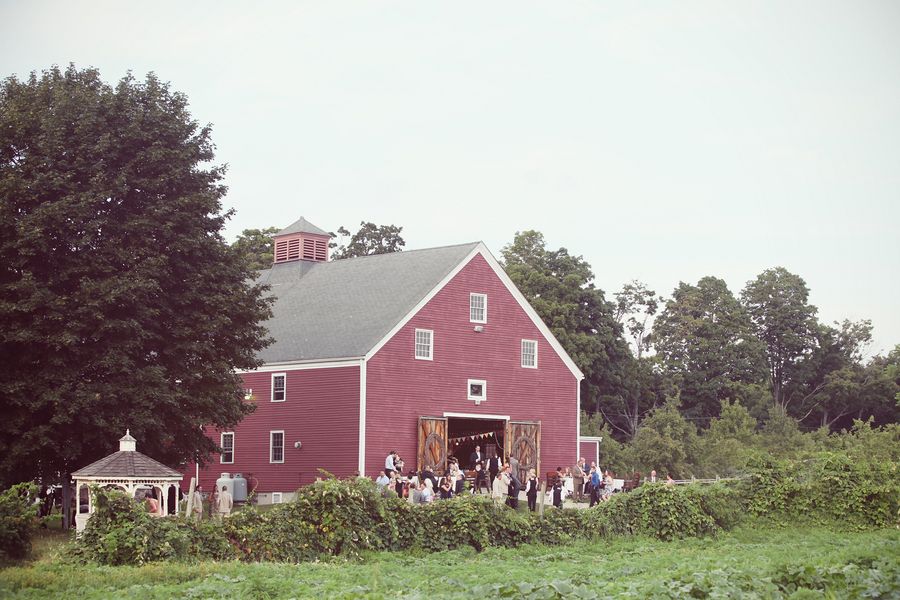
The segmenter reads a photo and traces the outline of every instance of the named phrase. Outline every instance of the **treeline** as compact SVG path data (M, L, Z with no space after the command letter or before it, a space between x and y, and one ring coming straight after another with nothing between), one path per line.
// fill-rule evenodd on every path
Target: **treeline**
M876 426L897 422L900 403L900 344L887 355L864 359L873 328L869 320L824 324L817 319L817 308L809 303L809 289L801 277L780 267L765 270L735 295L723 280L710 275L695 283L681 282L668 299L635 280L609 297L594 285L593 269L582 257L570 254L565 248L549 250L540 231L524 231L501 251L506 271L586 375L582 390L583 434L608 435L621 442L629 442L633 465L662 465L665 456L672 457L668 467L678 474L713 472L717 467L691 456L692 439L720 438L722 428L733 427L738 442L752 447L780 430L779 439L822 428L820 435L853 427L856 420L870 421ZM659 445L658 458L647 448ZM664 433L655 443L648 438ZM683 441L666 449L675 439Z

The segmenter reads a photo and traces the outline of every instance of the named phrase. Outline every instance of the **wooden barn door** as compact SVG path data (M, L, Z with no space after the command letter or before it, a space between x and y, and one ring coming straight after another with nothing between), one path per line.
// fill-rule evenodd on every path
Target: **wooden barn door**
M519 464L518 477L524 483L528 470L533 468L540 477L540 433L541 425L539 421L534 422L526 421L509 421L506 428L505 441L505 453L508 461L510 457L516 458Z
M425 466L435 466L435 473L443 473L447 466L447 444L448 425L447 418L437 417L419 417L418 439L417 469L420 473Z

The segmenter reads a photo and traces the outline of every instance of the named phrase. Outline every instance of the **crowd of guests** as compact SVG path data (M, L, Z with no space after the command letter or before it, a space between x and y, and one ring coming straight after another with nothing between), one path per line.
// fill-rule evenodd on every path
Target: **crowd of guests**
M449 499L464 492L467 477L456 456L449 457L443 476L437 476L435 465L426 465L421 472L403 474L404 463L394 450L386 456L384 471L379 474L376 483L384 495L395 495L417 504L429 503L441 499ZM468 494L489 494L494 501L514 508L518 507L520 492L524 490L529 510L535 511L542 482L533 468L524 473L524 483L516 459L512 457L506 465L498 455L487 457L481 453L480 447L476 446L469 459L469 472L474 474ZM610 470L603 471L594 461L589 465L581 457L572 468L558 467L553 475L548 477L546 492L547 502L561 509L564 500L570 496L575 502L588 502L591 507L610 498L618 489ZM640 474L635 474L635 480L625 489L631 489L641 483ZM654 469L646 481L653 483L657 482L657 475ZM675 483L671 477L667 475L666 482L669 486Z

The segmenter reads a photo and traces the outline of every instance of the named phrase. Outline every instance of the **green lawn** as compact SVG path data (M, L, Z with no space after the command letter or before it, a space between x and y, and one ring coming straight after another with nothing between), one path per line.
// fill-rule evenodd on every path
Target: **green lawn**
M559 597L713 597L783 597L793 592L795 597L872 597L897 598L900 593L900 530L840 533L820 528L779 529L756 524L713 538L664 543L644 538L621 538L599 543L577 543L562 547L529 546L517 549L462 550L419 556L406 553L375 553L358 562L335 561L317 564L165 563L136 567L78 567L60 561L59 534L47 534L36 543L36 561L0 570L0 598L322 598L384 597L388 598Z

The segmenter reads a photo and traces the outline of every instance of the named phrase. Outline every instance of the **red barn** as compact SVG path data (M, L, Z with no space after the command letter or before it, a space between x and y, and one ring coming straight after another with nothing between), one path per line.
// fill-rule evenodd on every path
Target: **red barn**
M465 466L476 443L485 452L517 457L522 468L534 467L540 472L575 464L579 450L580 371L482 242L340 260L328 262L328 233L301 219L275 236L275 263L260 275L259 282L268 284L275 299L272 318L265 324L275 342L261 353L262 368L242 374L247 393L258 408L232 431L209 432L226 451L200 471L200 481L208 491L222 472L240 472L255 486L261 503L284 499L300 486L314 481L321 468L343 478L358 471L371 477L383 468L388 451L397 450L409 469L431 464L442 472L448 456L456 455ZM185 476L195 474L191 464Z

